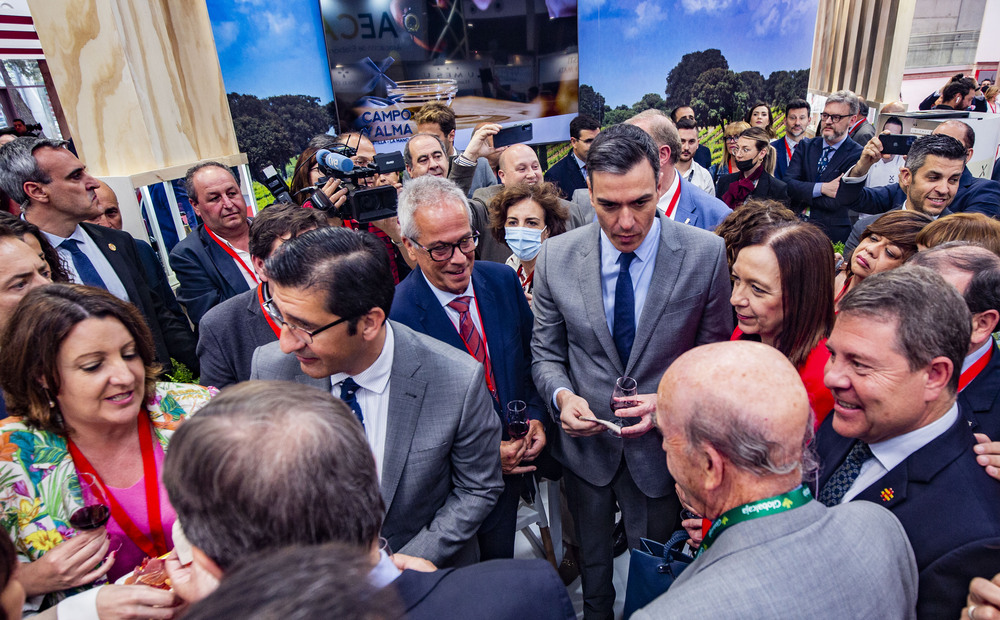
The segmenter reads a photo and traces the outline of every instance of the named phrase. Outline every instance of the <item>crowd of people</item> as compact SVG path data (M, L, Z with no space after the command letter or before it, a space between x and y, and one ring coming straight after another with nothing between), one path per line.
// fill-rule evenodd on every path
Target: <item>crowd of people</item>
M122 231L117 198L59 141L23 135L0 147L0 188L20 206L21 216L0 214L0 410L0 504L7 537L0 541L0 606L8 617L138 617L576 618L565 584L580 574L585 619L614 617L616 537L633 549L685 530L694 560L668 590L633 615L638 618L698 617L991 618L1000 609L1000 358L994 338L1000 316L1000 185L967 171L976 138L969 124L951 119L915 141L903 160L887 155L857 96L842 90L827 98L813 139L807 137L811 106L797 98L784 109L784 136L768 103L754 102L744 120L725 126L723 160L713 167L690 107L647 111L607 128L581 114L571 122L570 152L547 170L528 144L493 148L496 123L477 126L463 151L455 147L456 116L448 106L430 103L413 116L418 130L402 148L405 171L372 174L360 184L397 194L396 216L350 219L350 189L317 158L323 149L347 153L360 169L376 160L376 146L362 133L315 136L296 161L288 201L268 206L251 219L237 177L221 163L202 162L188 170L183 186L200 223L168 253L179 284L175 296L152 247ZM562 485L565 564L513 559L520 504L535 501L542 478ZM170 380L175 360L193 370L201 385ZM951 105L955 89L949 81L937 105Z

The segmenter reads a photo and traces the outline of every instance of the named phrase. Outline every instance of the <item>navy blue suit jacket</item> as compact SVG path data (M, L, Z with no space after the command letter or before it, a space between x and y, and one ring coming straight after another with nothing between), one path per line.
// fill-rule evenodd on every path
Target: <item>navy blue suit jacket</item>
M208 310L226 300L250 289L240 270L231 257L206 232L204 225L200 225L197 229L176 245L169 255L169 262L179 281L178 299L185 307L192 322L197 325Z
M839 146L821 175L817 174L817 168L825 143L822 137L802 140L796 148L782 180L787 184L788 193L791 199L791 209L797 213L803 212L806 208L810 209L810 221L820 226L833 241L845 241L849 235L851 223L847 208L836 199L821 195L813 198L814 184L830 181L845 173L857 163L863 149L860 145L848 138Z
M724 218L731 213L731 209L723 202L717 198L698 189L693 185L680 177L680 188L681 194L675 209L674 221L712 232Z
M988 476L975 459L973 448L975 440L961 406L959 419L947 431L918 450L851 501L867 500L888 508L901 521L913 548L919 574L918 618L956 618L964 604L970 580L976 576L990 578L1000 571L1000 509L1000 483ZM819 489L823 488L830 476L845 459L855 440L842 437L832 429L832 414L822 424L816 438L816 445L821 464Z
M513 399L527 402L529 418L547 422L546 408L538 393L531 376L531 362L530 343L534 318L529 307L515 271L506 265L484 261L475 261L472 279L500 402L494 401L494 408L503 420L502 408ZM390 314L391 319L467 353L466 346L418 267L397 286Z
M702 166L707 170L712 166L712 157L711 150L703 144L700 144L693 158L695 162Z
M906 194L897 183L879 187L865 187L865 183L845 183L841 182L836 199L844 207L862 213L876 214L886 212L903 204L906 199ZM966 168L963 172L954 198L948 209L952 212L979 212L991 217L1000 217L1000 183L986 179L977 178Z
M789 160L785 146L785 139L783 137L771 142L770 145L775 149L776 155L776 166L773 176L779 180L783 180L789 164Z
M979 374L959 394L958 400L964 412L970 414L968 419L975 432L986 433L993 441L1000 440L1000 348L994 343L991 359Z
M586 188L586 181L571 151L567 156L560 160L546 171L544 175L544 180L558 186L563 198L569 200L577 189Z

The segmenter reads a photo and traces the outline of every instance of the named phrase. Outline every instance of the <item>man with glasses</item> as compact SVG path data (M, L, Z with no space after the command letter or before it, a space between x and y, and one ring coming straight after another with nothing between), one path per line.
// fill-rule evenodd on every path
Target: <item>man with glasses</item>
M250 378L287 380L323 388L346 402L362 424L374 456L387 509L382 533L393 550L425 558L440 566L472 561L475 548L469 544L503 490L499 454L500 424L492 408L482 365L469 355L387 319L394 293L388 258L380 241L370 234L330 227L311 231L285 243L265 263L271 295L263 307L280 329L279 340L255 350ZM473 239L458 244L474 249Z
M847 208L839 203L836 198L841 176L855 164L861 156L862 146L848 138L848 130L857 119L859 104L857 97L849 91L843 90L832 94L827 100L820 120L819 135L815 138L803 140L795 149L783 180L788 186L792 210L819 226L834 241L845 241L850 234L851 222Z
M518 437L505 426L499 448L505 487L496 507L481 527L478 536L481 559L513 558L518 501L528 481L523 475L536 469L533 463L545 445L545 407L531 379L530 343L533 318L515 271L503 264L473 260L479 233L472 228L470 210L460 189L452 182L431 175L410 181L400 195L399 215L406 251L419 266L399 285L391 314L392 319L439 340L472 357L483 364L485 384L491 392L494 411L502 421L509 402L525 401L529 422L527 435Z

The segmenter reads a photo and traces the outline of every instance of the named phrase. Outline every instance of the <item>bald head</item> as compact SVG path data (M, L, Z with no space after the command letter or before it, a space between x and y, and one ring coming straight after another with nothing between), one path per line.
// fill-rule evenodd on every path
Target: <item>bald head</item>
M541 181L543 176L536 153L530 146L523 144L515 144L504 150L500 155L498 175L501 184L508 186L520 183L535 184Z
M101 209L101 215L88 221L91 223L122 231L123 226L119 203L117 196L113 190L105 182L98 180L99 186L95 191L100 209Z
M954 138L963 144L967 150L966 163L971 159L975 142L975 134L973 129L967 124L958 120L946 120L938 125L931 133L935 135L947 135Z
M680 136L675 126L668 116L658 110L650 109L642 112L624 122L634 125L642 129L651 136L659 151L660 155L661 170L665 172L677 162L681 148Z

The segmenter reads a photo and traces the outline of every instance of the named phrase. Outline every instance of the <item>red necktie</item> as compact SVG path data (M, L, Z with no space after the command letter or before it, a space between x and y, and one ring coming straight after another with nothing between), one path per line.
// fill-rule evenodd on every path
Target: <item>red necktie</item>
M493 378L492 368L486 345L475 326L469 312L470 303L473 297L465 296L459 296L447 305L459 313L459 334L470 354L484 365L487 385L493 398L499 400Z

